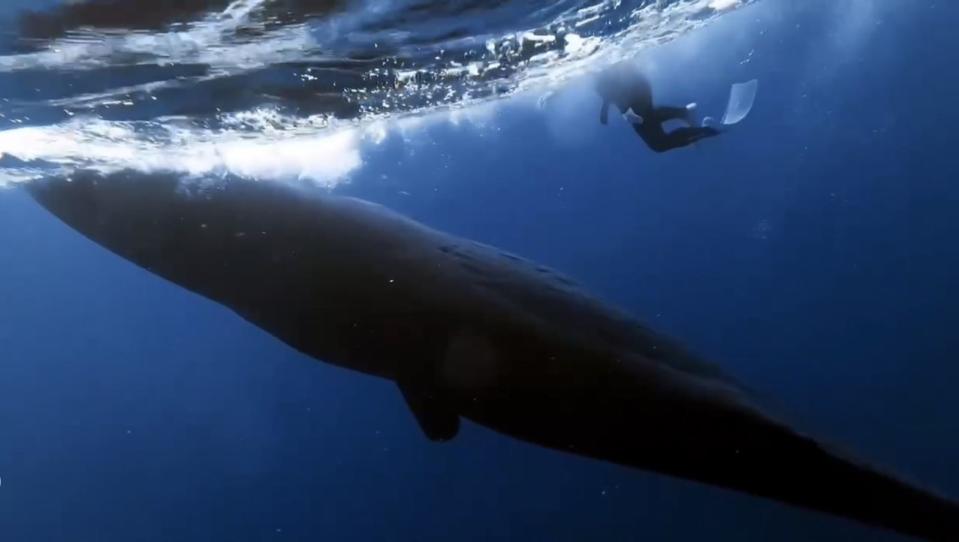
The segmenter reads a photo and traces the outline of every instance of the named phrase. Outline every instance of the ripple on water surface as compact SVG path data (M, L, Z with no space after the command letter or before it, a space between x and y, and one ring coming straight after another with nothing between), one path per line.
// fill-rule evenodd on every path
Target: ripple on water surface
M306 178L323 183L335 183L361 164L358 144L380 138L383 119L416 116L443 108L462 108L527 89L551 85L624 58L642 48L675 38L753 0L564 0L548 3L532 0L273 0L199 1L71 0L41 11L9 7L2 18L11 34L0 57L0 154L0 185L83 167L106 172L125 169L170 170L191 174L226 173L255 178Z

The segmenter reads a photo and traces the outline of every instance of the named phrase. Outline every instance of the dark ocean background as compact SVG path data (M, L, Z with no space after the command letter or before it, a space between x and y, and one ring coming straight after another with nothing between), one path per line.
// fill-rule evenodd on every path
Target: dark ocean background
M662 102L698 101L703 111L720 111L731 82L758 77L761 85L754 113L729 134L660 156L649 151L624 122L598 123L599 103L586 80L572 79L544 103L539 92L476 106L476 119L456 123L437 121L363 149L363 164L332 190L385 204L433 227L507 249L568 273L594 293L683 341L759 392L764 404L796 425L925 485L959 497L959 332L959 155L955 149L959 5L941 0L761 0L665 45L640 51ZM901 538L836 519L716 489L550 451L515 441L467 422L455 440L439 445L425 439L394 385L312 361L223 308L172 285L95 245L48 215L14 184L0 192L0 540L15 542L462 540L893 541Z

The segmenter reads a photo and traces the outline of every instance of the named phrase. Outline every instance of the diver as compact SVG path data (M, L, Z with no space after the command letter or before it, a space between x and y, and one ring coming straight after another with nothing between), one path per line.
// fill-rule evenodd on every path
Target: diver
M692 103L684 107L664 106L654 106L651 85L646 77L634 67L623 62L612 66L600 75L596 84L596 90L603 99L600 120L605 126L608 122L608 112L611 104L617 107L625 119L629 121L636 132L652 150L659 153L689 145L703 139L718 135L722 132L709 124L713 121L707 116L700 125L695 119L696 104ZM664 129L663 124L671 119L685 122L687 126L676 128L668 132Z

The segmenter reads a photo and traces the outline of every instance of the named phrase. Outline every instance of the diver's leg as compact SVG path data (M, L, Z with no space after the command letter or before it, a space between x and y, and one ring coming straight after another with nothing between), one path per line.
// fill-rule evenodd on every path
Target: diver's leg
M631 124L634 130L650 149L658 153L661 153L671 149L670 142L667 134L662 129L659 123L645 123L643 124Z
M681 120L693 127L696 123L693 114L693 108L687 107L660 106L653 109L652 113L655 120L660 123L672 120Z
M719 135L720 131L712 127L684 127L673 130L667 134L659 123L644 122L632 124L634 130L653 151L660 153L689 145L703 139Z
M676 129L666 134L661 143L665 150L673 149L687 146L700 140L718 135L722 132L712 127L705 126L703 127L685 127Z

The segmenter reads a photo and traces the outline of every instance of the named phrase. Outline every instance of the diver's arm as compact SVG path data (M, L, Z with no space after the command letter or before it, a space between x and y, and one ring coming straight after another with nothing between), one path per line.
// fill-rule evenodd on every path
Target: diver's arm
M610 104L609 101L604 100L601 109L600 116L600 120L601 124L606 125L608 122L608 112Z
M637 114L630 108L621 116L625 119L632 124L637 125L642 125L646 122L643 116Z

